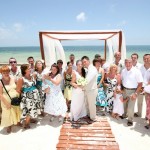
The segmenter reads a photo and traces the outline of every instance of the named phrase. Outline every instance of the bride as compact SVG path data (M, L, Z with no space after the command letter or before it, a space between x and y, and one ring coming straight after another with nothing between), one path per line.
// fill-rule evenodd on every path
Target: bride
M87 114L85 105L84 92L82 89L82 86L77 84L78 80L82 78L84 79L85 77L85 71L83 67L82 68L82 64L81 60L77 60L76 64L77 68L77 70L73 72L72 77L71 85L73 86L72 93L71 111L71 120L77 121L79 119L86 116Z

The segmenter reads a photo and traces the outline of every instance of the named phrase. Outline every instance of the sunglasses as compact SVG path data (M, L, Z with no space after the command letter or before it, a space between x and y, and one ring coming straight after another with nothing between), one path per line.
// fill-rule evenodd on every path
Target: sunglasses
M16 61L10 61L11 65L13 63L16 63Z

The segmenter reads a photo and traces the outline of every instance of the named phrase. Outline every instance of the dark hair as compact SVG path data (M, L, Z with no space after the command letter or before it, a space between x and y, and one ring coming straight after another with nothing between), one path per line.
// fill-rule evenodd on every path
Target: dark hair
M27 58L27 60L32 59L34 60L33 56L31 56Z
M84 68L82 66L81 72L83 77L85 78L86 77L86 73Z
M144 54L143 57L144 59L145 56L149 56L150 54Z
M94 67L96 62L97 62L101 63L101 59L96 58L93 60L93 63Z
M97 54L95 54L95 58L101 57L101 55Z
M89 61L90 60L88 56L84 56L80 59L82 60L85 59Z
M70 54L70 56L76 56L74 54Z
M41 60L37 60L35 64L35 71L38 71L36 67L37 63L40 62L42 63L42 71L43 71L45 67L44 62L43 64Z
M63 64L63 62L60 58L58 61L57 59L57 65L59 63Z
M72 62L68 61L67 64L67 66Z
M139 57L137 53L134 53L130 56L132 57L134 55L138 56L136 57L139 58Z
M29 64L22 64L20 68L21 70L22 76L25 76L26 72L26 71L29 67Z
M58 74L59 74L59 68L57 64L55 62L53 65L52 63L51 70L53 66L54 67L58 70L57 71L56 73L55 76ZM50 77L52 74L53 73L50 73Z

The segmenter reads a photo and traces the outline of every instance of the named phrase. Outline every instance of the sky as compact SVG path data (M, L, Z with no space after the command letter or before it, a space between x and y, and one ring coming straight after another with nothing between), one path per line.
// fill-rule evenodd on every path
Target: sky
M39 31L44 30L106 30L121 29L124 33L127 46L128 45L150 45L150 0L0 0L0 47L7 46L39 46ZM95 43L87 42L83 44L97 44ZM67 44L72 45L75 43L71 41Z

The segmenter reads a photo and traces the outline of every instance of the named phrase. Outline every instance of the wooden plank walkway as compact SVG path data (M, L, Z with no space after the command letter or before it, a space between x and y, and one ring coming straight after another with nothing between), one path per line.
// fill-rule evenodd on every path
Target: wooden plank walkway
M102 118L98 120L98 121L91 124L87 124L82 122L74 123L73 124L69 121L65 121L60 131L59 142L57 145L57 150L98 150L119 150L119 146L115 139L114 135L112 133L111 128L106 118Z

